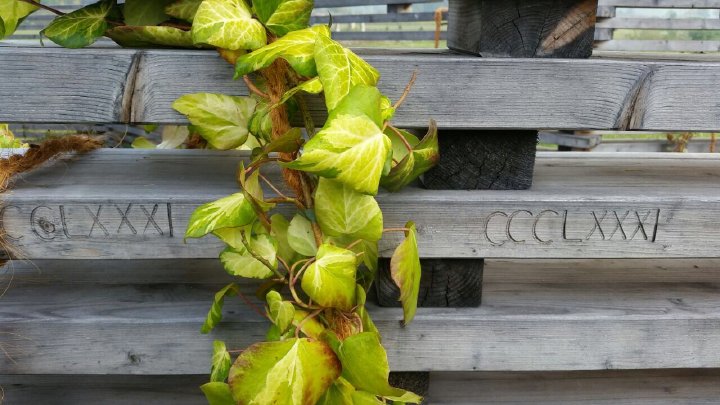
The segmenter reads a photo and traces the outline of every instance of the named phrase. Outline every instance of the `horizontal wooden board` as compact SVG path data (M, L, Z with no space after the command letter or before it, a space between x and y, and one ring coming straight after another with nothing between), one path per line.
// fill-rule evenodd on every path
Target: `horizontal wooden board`
M715 8L720 8L720 1L716 0L600 0L598 5L605 7L617 7L640 8L696 8L700 9Z
M646 371L555 372L542 373L432 373L428 402L434 405L521 404L555 405L562 404L660 405L681 404L716 404L720 394L720 372L716 370L652 370Z
M678 52L716 52L720 51L720 41L710 40L635 40L613 39L613 40L597 42L594 47L599 50L616 51L642 52L649 51Z
M720 230L715 220L720 214L720 156L710 155L539 153L533 189L526 191L437 191L411 187L399 193L382 193L377 197L385 214L385 227L397 227L412 219L418 226L421 255L428 258L707 258L720 257ZM201 204L237 192L234 173L243 153L200 151L101 150L82 157L67 157L21 178L5 196L1 213L8 240L28 259L101 259L207 258L216 257L222 245L213 237L183 241L185 226L192 211ZM390 233L381 241L380 254L388 258L401 237Z
M685 18L611 18L598 21L596 27L598 28L621 29L647 29L670 30L715 30L720 29L720 20L716 19Z
M521 371L720 367L720 304L717 299L720 283L538 284L501 284L486 285L481 308L449 309L421 308L411 326L400 328L401 308L371 308L370 312L383 335L392 368L397 371ZM221 285L153 284L110 284L100 285L60 284L49 281L12 287L5 292L0 309L0 343L12 360L0 362L0 374L114 374L175 375L208 373L212 339L225 339L230 349L240 349L263 338L268 324L238 299L227 299L224 323L209 336L200 335L199 330L215 291Z
M413 70L418 72L418 80L408 100L398 113L395 121L398 126L422 127L433 117L442 128L479 129L568 129L707 130L720 129L720 116L715 112L720 92L720 64L709 62L622 60L595 60L492 59L433 52L425 53L392 51L398 55L374 51L363 55L383 73L380 89L393 99L399 98ZM0 122L130 122L183 123L185 118L171 109L172 102L183 94L198 92L246 93L243 83L231 81L232 68L211 51L91 49L73 51L55 48L24 48L2 47L0 51L0 91L7 96L0 100ZM317 120L322 120L321 103L312 99L311 108Z

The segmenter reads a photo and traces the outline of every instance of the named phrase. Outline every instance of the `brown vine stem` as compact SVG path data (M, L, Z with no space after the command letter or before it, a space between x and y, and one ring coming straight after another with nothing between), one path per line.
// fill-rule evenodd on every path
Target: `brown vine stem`
M259 89L254 83L248 75L244 75L243 80L250 91L255 94L267 100L270 100L271 98L270 96Z
M19 0L21 1L35 6L51 12L59 16L62 16L66 14L66 13L46 5L45 5L33 0Z
M299 338L299 333L301 332L302 328L306 322L318 316L318 315L325 309L321 308L314 311L303 319L296 327L295 336L297 338Z
M398 108L402 105L409 94L417 78L417 71L415 70L412 74L410 80L406 86L401 96L398 100L393 106L393 108L397 109Z
M414 150L400 130L391 125L388 124L388 128L390 128L401 140L408 151L411 152Z
M265 313L258 308L251 300L244 295L237 285L235 289L234 289L237 294L245 304L249 306L252 310L262 317L265 318L269 319L269 318L266 313Z
M249 253L257 260L267 267L281 279L284 280L285 276L281 273L273 266L263 257L256 253L251 247L248 242L244 231L240 232L241 237L241 241L244 246Z

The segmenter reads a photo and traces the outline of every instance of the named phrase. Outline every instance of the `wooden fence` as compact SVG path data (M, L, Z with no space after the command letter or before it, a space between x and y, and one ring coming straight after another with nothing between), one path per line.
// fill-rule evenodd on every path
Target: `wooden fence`
M577 43L551 40L566 30L590 44L592 24L578 33L579 22L593 21L591 12L574 13L588 0L567 0L549 16L546 0L526 0L554 26L541 28L535 40L482 37L484 47L539 54L547 58L482 58L443 51L368 51L362 55L382 73L381 91L397 100L413 70L418 82L394 121L401 127L421 128L433 117L440 127L441 161L424 182L399 193L378 195L387 227L400 226L410 217L416 219L423 266L422 303L411 326L399 326L400 309L370 304L369 309L384 339L392 369L429 378L429 404L537 403L560 404L612 402L640 404L713 403L720 395L720 226L720 156L707 154L643 154L534 153L538 129L585 130L720 131L720 60L647 59L646 55L554 60ZM209 336L198 333L215 290L229 280L216 259L220 244L210 239L182 241L189 213L200 204L236 191L235 168L247 154L206 150L107 150L80 156L69 155L23 176L3 198L0 217L5 235L27 261L13 261L3 269L13 282L0 299L0 345L10 360L0 362L0 381L7 403L191 404L203 401L197 386L207 378L213 339L225 339L231 349L241 349L265 336L267 323L241 303L228 301L222 325ZM2 47L0 55L0 123L188 123L170 107L179 95L195 92L247 93L243 86L230 80L233 68L211 51ZM518 6L494 0L452 0L450 22L469 21L462 30L486 19L506 18L510 29ZM318 123L323 121L318 97L307 100ZM477 38L454 36L453 47L472 46ZM387 258L396 239L389 238L380 245L380 256ZM481 13L480 4L501 12Z

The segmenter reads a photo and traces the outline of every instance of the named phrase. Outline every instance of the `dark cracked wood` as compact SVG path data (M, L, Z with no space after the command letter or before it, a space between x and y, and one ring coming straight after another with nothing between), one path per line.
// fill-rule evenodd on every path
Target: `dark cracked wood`
M490 57L538 57L561 58L586 58L591 55L595 29L596 13L598 5L598 0L537 0L533 1L517 0L502 1L492 0L450 0L450 7L448 27L448 46L455 50Z
M482 292L482 283L484 263L484 259L427 259L421 261L422 267L422 273L418 305L422 307L476 307L481 304ZM376 284L378 303L382 306L390 307L398 306L399 290L392 280L390 273L390 265L389 260L382 260Z

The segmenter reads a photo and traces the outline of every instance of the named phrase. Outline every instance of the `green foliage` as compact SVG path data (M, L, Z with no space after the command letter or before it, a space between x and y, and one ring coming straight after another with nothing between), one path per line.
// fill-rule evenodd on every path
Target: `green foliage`
M399 229L383 229L383 214L375 198L380 186L394 192L413 182L438 161L437 130L433 121L422 140L390 123L398 107L378 90L379 73L359 56L332 39L328 25L308 26L313 0L128 0L121 6L112 0L104 0L55 19L43 32L48 38L66 47L85 47L104 35L126 47L215 47L249 86L250 96L201 93L183 95L172 106L189 119L190 127L165 127L160 145L139 136L132 147L154 149L182 147L191 133L201 135L210 149L251 149L250 159L241 161L236 175L241 192L201 205L192 213L184 237L197 238L212 234L226 245L219 259L230 276L265 280L255 295L267 305L252 307L271 322L265 341L243 349L235 361L223 342L214 341L209 383L200 387L211 405L250 404L285 404L290 405L420 403L420 396L390 386L387 356L378 332L364 304L378 269L378 242L385 232L405 232L405 237L391 257L391 276L400 289L405 325L415 316L421 274L416 231L412 222ZM0 35L12 33L23 18L35 9L19 1L0 0ZM216 293L201 331L208 334L221 320L225 298L235 295L249 302L234 282ZM323 94L328 117L318 132L302 94ZM18 145L6 127L0 126L0 141L7 145ZM290 123L304 121L305 131ZM280 176L286 184L275 184Z

